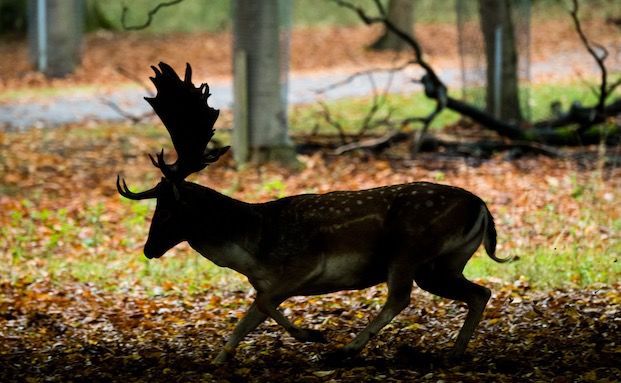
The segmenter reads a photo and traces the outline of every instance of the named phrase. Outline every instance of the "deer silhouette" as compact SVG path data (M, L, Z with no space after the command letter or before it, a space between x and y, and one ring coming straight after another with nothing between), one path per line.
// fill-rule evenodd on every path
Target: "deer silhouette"
M230 147L207 149L219 112L208 105L209 87L205 83L196 88L192 82L192 70L188 63L183 81L168 64L160 63L151 79L157 89L157 96L147 99L170 134L177 156L173 164L166 164L163 150L154 157L149 155L153 164L163 175L160 182L150 190L134 194L118 176L117 189L122 196L134 200L156 198L157 202L144 251L146 258L158 258L184 240L199 253L219 266L233 269L245 275L256 291L256 298L214 361L221 364L230 357L241 340L270 316L296 340L310 342L325 342L321 331L294 326L277 307L289 297L322 294L343 290L361 289L386 282L388 289L387 301L377 316L347 345L331 354L334 358L356 355L364 345L409 304L413 282L432 294L467 303L468 312L452 350L454 357L463 354L491 295L490 290L463 277L464 266L482 243L489 257L498 262L506 261L495 256L496 234L493 218L485 203L477 196L461 188L424 182L386 186L365 190L296 195L264 203L247 203L229 197L209 188L184 180L187 176L218 160Z

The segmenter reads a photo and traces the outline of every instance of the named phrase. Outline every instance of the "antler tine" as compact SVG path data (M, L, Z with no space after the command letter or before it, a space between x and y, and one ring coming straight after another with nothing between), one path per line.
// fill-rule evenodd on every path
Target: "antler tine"
M124 179L125 178L121 179L120 175L117 174L117 178L116 183L117 190L123 197L134 200L140 200L144 199L157 198L157 185L151 189L142 192L136 193L132 192L128 187ZM120 184L122 180L122 185Z
M169 167L169 165L165 163L164 156L164 149L162 148L160 152L160 153L157 154L157 167L163 170Z
M190 174L191 172L186 173L184 168L181 166L179 161L172 164L166 164L164 157L164 148L156 155L157 158L156 167L160 169L164 177L171 181L176 182L183 180L186 176Z
M186 67L184 79L184 82L189 85L192 85L192 69L189 63L186 63Z
M210 89L207 83L203 83L199 86L198 90L200 94L201 99L203 102L207 102L206 101L211 94L209 92Z
M147 153L147 154L153 165L157 168L159 168L159 164L158 164L153 156L149 153Z
M163 159L164 151L163 147L160 152L161 153L156 154L157 160L149 153L147 153L152 163L156 168L163 169L162 166L168 167L168 164L165 163Z

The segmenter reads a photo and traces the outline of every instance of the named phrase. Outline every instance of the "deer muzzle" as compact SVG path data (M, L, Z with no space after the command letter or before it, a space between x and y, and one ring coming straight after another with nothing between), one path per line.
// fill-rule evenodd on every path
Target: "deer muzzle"
M164 253L169 249L163 249L160 247L153 246L149 241L145 245L144 250L144 254L148 259L159 258L164 255Z

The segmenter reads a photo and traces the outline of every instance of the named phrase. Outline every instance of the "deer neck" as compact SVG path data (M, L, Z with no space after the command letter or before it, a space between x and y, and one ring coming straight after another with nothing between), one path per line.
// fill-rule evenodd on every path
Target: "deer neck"
M232 198L200 185L192 184L191 188L193 201L187 205L192 208L186 211L187 221L188 242L193 249L219 266L233 269L248 276L257 266L256 255L260 242L262 226L261 227L262 216L256 206Z

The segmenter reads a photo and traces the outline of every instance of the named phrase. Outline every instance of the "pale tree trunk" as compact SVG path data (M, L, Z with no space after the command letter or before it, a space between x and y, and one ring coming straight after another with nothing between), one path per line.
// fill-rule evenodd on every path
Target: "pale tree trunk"
M414 0L390 0L388 5L387 18L399 29L409 34L412 34ZM370 47L375 50L396 50L398 51L406 49L408 46L404 40L392 32L385 29L383 34Z
M83 5L81 0L28 0L28 29L31 60L36 68L49 77L61 77L72 73L80 62L83 18Z
M479 0L480 22L485 44L487 81L486 88L486 106L487 112L493 114L496 118L506 121L518 122L522 120L519 98L518 75L518 60L515 35L511 14L512 0Z
M281 90L281 62L279 16L279 0L234 0L233 5L234 35L234 93L235 97L234 108L234 146L237 161L242 163L247 161L258 162L275 161L290 165L295 162L295 152L288 135L286 107L286 102Z

